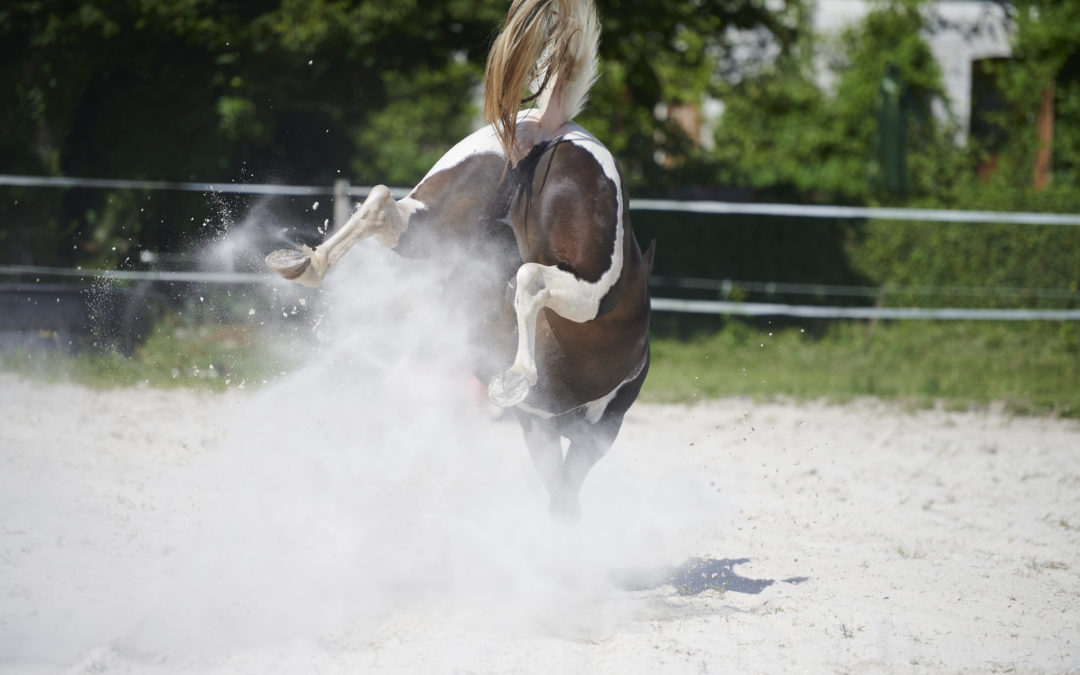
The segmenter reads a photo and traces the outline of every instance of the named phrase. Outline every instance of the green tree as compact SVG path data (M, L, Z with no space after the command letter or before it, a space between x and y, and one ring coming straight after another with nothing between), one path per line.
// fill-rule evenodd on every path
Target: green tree
M997 171L1006 176L1009 182L1019 186L1030 182L1035 153L1039 146L1035 122L1044 91L1053 84L1055 120L1053 142L1053 182L1065 186L1075 186L1080 176L1080 38L1075 30L1080 23L1080 5L1070 2L1050 2L1042 0L1016 0L1005 5L1015 23L1013 58L994 64L997 84L1011 105L994 120L1007 130L1008 142L998 153Z
M196 0L48 0L13 0L0 7L0 57L11 66L0 72L0 172L159 180L274 181L325 184L342 175L361 182L413 183L436 158L477 123L476 97L486 51L506 12L507 0L258 0L251 2ZM790 9L771 11L756 0L697 0L689 2L599 0L605 35L601 48L603 74L583 122L614 149L634 186L671 184L670 171L697 152L673 124L658 124L653 113L657 101L697 102L712 73L716 55L727 49L726 27L768 31L781 46L791 42ZM207 214L207 199L182 195L5 189L0 204L0 259L7 261L117 264L138 248L180 250L199 235Z
M736 30L755 32L762 38L757 50L777 49L785 55L795 44L806 9L804 0L788 0L766 8L763 3L745 0L696 0L692 2L636 2L631 5L618 0L598 0L597 5L603 21L604 37L601 46L601 73L592 95L593 102L578 120L608 145L620 161L625 177L634 191L662 193L677 189L688 181L702 177L703 155L675 120L658 120L655 111L657 104L700 106L706 93L711 90L725 63L731 63Z
M889 66L894 67L906 91L910 113L907 118L909 163L914 193L925 195L938 190L941 179L955 168L956 152L950 152L952 142L949 126L938 122L930 110L933 99L945 100L940 70L921 34L925 23L919 8L925 3L909 0L879 2L863 21L844 30L831 46L827 38L812 35L804 22L798 47L757 73L731 84L718 82L717 94L726 105L717 135L715 156L721 181L764 189L791 186L795 198L859 203L886 197L876 189L875 151L880 88ZM836 82L834 92L824 92L818 83L817 53L834 53L827 66Z
M1077 141L1080 130L1080 39L1072 29L1080 19L1080 9L1073 3L1019 1L1008 5L1015 27L1012 59L996 61L992 67L1008 105L992 117L1004 133L989 146L974 137L960 157L947 139L927 138L916 156L924 163L911 171L924 182L913 200L917 205L998 211L1080 212L1080 194L1073 179L1080 164ZM852 248L853 265L879 281L915 285L1024 289L1019 295L1005 299L988 292L985 296L927 297L892 295L889 302L927 304L1032 307L1076 306L1076 300L1041 296L1038 290L1073 291L1080 289L1080 229L1065 227L1031 227L1008 225L881 222L867 224L858 245ZM1049 189L1033 190L1033 170L1038 140L1035 121L1045 89L1055 81L1054 176ZM994 171L977 174L974 167L994 155Z

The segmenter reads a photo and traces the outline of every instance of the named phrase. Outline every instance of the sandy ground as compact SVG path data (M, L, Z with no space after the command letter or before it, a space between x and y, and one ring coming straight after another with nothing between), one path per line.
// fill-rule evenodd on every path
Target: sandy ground
M1000 411L906 410L871 399L841 406L725 400L686 406L637 405L616 445L585 484L583 521L573 526L553 523L513 424L489 421L483 408L467 403L447 410L419 412L369 386L295 397L314 388L302 375L262 390L215 395L145 389L97 391L0 375L0 673L708 672L1080 672L1080 425L1073 421L1011 416ZM671 569L694 557L706 560L695 571L724 583L672 583Z

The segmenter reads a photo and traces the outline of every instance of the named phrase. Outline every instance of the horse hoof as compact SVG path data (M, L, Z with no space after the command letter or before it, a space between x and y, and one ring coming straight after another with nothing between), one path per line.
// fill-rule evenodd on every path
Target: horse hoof
M301 276L311 263L311 257L302 251L294 249L279 249L266 256L265 261L267 266L287 280L294 280Z
M490 400L495 404L504 408L515 406L523 401L528 395L530 384L524 376L512 371L506 371L495 376L489 383L488 390Z

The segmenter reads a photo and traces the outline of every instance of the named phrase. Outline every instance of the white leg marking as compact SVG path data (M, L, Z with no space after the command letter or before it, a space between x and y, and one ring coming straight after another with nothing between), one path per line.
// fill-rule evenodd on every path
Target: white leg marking
M586 282L576 278L573 274L553 266L546 266L535 263L525 263L517 271L517 287L515 295L515 309L517 316L519 332L519 344L515 361L510 370L525 377L534 386L537 380L535 357L535 335L537 315L542 308L548 307L561 316L576 322L585 322L595 318L598 312L603 288L598 284Z
M537 383L537 374L535 360L535 340L536 318L544 303L550 299L550 291L545 287L540 265L528 262L520 267L516 275L517 288L515 293L514 304L518 325L518 346L514 363L510 371L524 377L528 382L530 387Z
M568 319L581 323L594 319L598 315L600 303L610 284L592 283L577 278L571 273L552 266L526 262L517 271L514 304L518 327L518 345L514 363L506 372L496 376L489 385L489 395L496 404L506 407L516 405L527 396L529 387L535 386L538 380L535 352L536 322L540 310L546 307Z
M310 257L310 265L294 280L306 286L318 286L331 267L355 244L374 235L380 243L388 247L393 247L407 227L412 214L425 208L423 203L407 197L398 202L394 201L388 188L380 185L375 187L364 202L341 228L314 250L304 245L301 250Z

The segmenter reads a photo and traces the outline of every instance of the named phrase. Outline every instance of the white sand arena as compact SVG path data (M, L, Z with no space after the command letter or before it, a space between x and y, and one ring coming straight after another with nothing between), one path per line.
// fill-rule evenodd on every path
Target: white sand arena
M360 381L305 399L288 398L283 385L221 395L152 390L97 391L0 375L0 673L707 672L1074 672L1080 669L1080 426L1075 421L1011 416L1000 411L910 411L872 400L841 406L723 400L690 407L637 404L612 452L594 470L584 488L582 523L562 526L546 517L546 498L512 422L488 422L485 409L452 383L390 397L375 383ZM672 577L672 567L703 557L707 585ZM311 371L287 377L292 392L312 384Z

